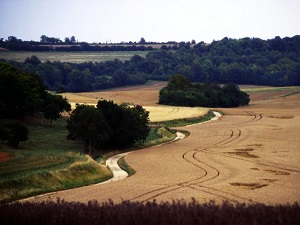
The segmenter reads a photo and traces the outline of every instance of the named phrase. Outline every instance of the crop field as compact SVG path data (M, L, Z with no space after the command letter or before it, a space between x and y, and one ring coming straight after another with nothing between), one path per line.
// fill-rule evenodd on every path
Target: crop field
M49 60L50 61L56 61L76 63L93 62L100 62L117 59L122 60L120 61L130 60L132 56L136 55L140 55L141 57L145 57L148 51L127 51L99 52L59 52L61 51L55 52L56 51L48 52L41 52L9 51L0 51L0 59L2 58L8 60L12 60L20 62L24 62L27 57L31 57L33 55L37 56L42 62Z
M283 88L253 87L242 87L247 89L251 99L249 106L214 110L222 111L224 115L217 120L202 124L177 128L189 132L189 136L181 140L167 144L132 152L123 159L137 172L132 176L126 179L95 186L82 187L75 190L67 190L55 193L49 196L37 198L31 201L40 202L50 198L54 200L58 198L68 201L74 201L87 202L94 199L100 202L106 202L110 199L116 203L126 200L133 202L146 202L156 200L156 202L170 202L174 200L195 201L202 203L213 201L218 204L225 201L235 204L239 203L254 204L291 204L295 202L300 202L300 128L300 87ZM100 92L80 94L82 96L98 99L104 98L116 101L122 101L149 106L157 106L158 92L163 84L153 84L148 86L111 90Z
M158 100L158 96L157 87L162 87L166 82L158 82L154 84L149 86L139 86L128 88L97 92L75 93L69 93L63 94L63 97L66 97L71 103L73 110L76 106L76 103L83 104L96 105L100 99L112 100L117 103L121 103L125 102L131 104L139 104L143 106L149 113L150 122L156 122L174 120L182 119L187 118L195 118L203 116L208 113L208 109L200 107L186 107L164 106L159 105L155 104Z

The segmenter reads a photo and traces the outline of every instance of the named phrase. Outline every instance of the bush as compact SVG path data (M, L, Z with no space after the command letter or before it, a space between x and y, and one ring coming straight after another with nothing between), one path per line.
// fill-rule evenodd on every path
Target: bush
M28 138L28 129L22 124L18 122L14 122L16 123L12 123L1 125L0 126L0 138L2 139L2 143L6 140L7 140L9 145L13 147L17 147L21 141L26 141Z

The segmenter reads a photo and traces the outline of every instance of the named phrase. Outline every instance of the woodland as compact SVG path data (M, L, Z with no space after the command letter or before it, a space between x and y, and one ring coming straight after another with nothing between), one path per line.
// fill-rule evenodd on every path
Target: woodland
M47 88L58 92L84 92L130 85L144 84L149 80L156 80L167 81L173 74L181 74L186 76L193 82L204 82L208 81L226 84L230 83L277 86L287 86L300 85L300 35L282 38L278 36L273 39L265 40L257 38L253 38L231 39L226 37L219 41L214 41L209 44L202 42L196 44L192 46L188 43L181 43L176 50L163 46L158 50L149 51L145 58L135 55L129 60L123 62L117 59L103 62L88 62L76 64L67 62L53 61L48 61L42 62L35 56L28 57L23 63L13 61L9 61L10 64L21 70L37 74ZM2 41L1 46L6 46L8 41ZM4 59L0 59L0 61L7 61Z

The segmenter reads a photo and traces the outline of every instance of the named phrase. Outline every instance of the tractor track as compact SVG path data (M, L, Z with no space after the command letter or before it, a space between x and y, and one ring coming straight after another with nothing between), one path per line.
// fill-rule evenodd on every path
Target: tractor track
M203 183L213 180L220 176L220 171L216 168L196 158L196 154L200 152L198 148L184 152L182 158L187 162L193 165L202 171L204 173L200 177L187 181L154 190L135 197L130 200L135 200L148 195L153 194L149 197L143 200L142 202L148 201L162 195L175 191L179 189L186 188L196 189L215 196L221 197L221 198L234 203L240 203L240 201L237 201L236 198L242 199L242 201L251 201L250 199L246 199L241 196L235 195L234 198L230 197L234 195L234 194L227 192L222 191L203 185ZM237 135L235 136L236 131L229 129L230 130L228 138L226 135L227 131L223 135L224 139L215 143L208 148L213 148L221 144L227 144L236 140L241 136L241 130L237 129ZM191 156L188 155L191 154Z
M209 149L226 147L224 146L230 144L239 139L242 135L242 130L238 128L230 128L223 134L222 139L205 148L202 148L190 150L183 153L182 158L187 162L198 168L204 174L195 179L187 181L173 185L161 188L148 192L142 194L132 199L135 200L145 196L152 196L145 198L142 202L148 201L162 195L184 188L189 188L201 191L208 194L219 197L227 201L235 203L246 202L244 201L252 202L256 202L254 201L238 195L213 188L209 186L205 186L204 183L215 179L221 175L220 171L216 168L204 162L199 160L195 155L200 152L207 154L217 155L247 162L256 163L265 166L267 166L287 171L294 172L300 172L300 171L288 168L287 169L287 165L279 164L278 163L260 162L257 160L244 159L244 158L236 156L231 156L226 153L216 152L209 150ZM251 120L245 121L240 123L250 123L258 121L263 118L262 114L256 114L249 111L245 111L247 115L252 117Z

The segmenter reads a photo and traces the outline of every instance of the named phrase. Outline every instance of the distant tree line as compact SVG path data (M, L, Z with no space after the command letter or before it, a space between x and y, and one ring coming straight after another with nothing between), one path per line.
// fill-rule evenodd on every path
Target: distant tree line
M215 41L210 44L206 44L202 42L197 44L193 47L186 43L182 43L177 51L161 50L155 50L148 53L145 58L135 55L129 60L122 62L117 59L110 61L93 63L89 62L77 64L65 62L41 62L35 57L28 58L22 63L10 61L17 68L36 74L41 78L48 89L74 92L89 91L114 87L128 85L143 84L148 80L160 80L167 81L169 77L175 74L182 74L186 76L193 82L203 82L207 81L221 83L247 84L281 86L300 85L300 35L283 38L278 37L265 41L258 38L253 38L233 39L225 38L220 41Z
M233 84L227 84L222 87L219 84L206 82L202 84L197 83L195 84L191 83L188 77L181 75L173 75L170 79L166 87L162 88L159 95L159 104L181 106L188 106L192 107L196 106L207 107L237 107L243 105L247 105L250 100L249 96L245 92L241 91L237 85Z
M191 44L195 44L195 41L184 43L186 42L178 42L172 41L165 43L150 42L146 42L143 37L138 43L134 42L122 43L107 44L95 43L79 42L74 38L76 36L66 37L64 41L60 40L60 38L50 37L42 35L39 42L37 41L24 41L14 36L9 36L5 41L3 37L0 40L0 47L10 50L15 51L150 51L154 49L153 44L161 44L161 49L168 50L177 50L183 46L190 46Z
M118 105L110 101L103 100L98 102L97 107L86 105L77 105L76 109L71 114L70 118L67 122L67 128L69 131L67 138L72 140L79 139L84 142L84 150L91 155L94 149L110 150L114 148L124 148L129 147L138 142L143 142L148 135L150 129L148 125L149 119L149 112L144 109L143 107L138 105L131 107L125 104Z

